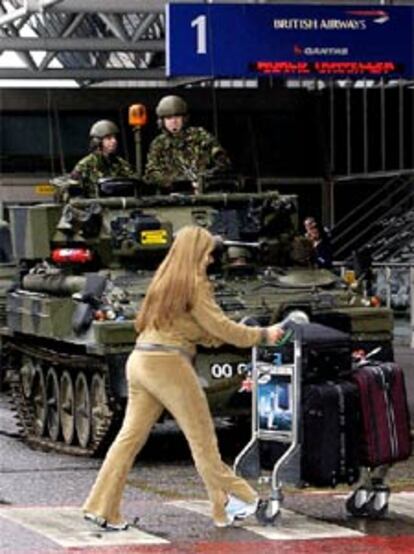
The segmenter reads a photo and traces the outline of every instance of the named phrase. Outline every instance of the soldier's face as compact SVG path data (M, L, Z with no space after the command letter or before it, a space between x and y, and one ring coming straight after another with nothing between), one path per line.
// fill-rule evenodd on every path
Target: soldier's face
M167 131L173 134L179 133L182 130L184 121L184 117L180 115L176 115L174 116L164 117L164 126Z
M116 152L118 143L116 135L111 134L106 136L102 139L102 147L101 147L103 155L108 156L106 155L112 154Z

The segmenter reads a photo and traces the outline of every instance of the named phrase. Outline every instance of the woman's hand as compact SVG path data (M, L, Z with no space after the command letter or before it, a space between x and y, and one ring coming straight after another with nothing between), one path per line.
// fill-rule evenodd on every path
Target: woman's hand
M280 341L284 335L284 331L278 324L274 324L274 325L267 327L267 344L269 345L273 345Z

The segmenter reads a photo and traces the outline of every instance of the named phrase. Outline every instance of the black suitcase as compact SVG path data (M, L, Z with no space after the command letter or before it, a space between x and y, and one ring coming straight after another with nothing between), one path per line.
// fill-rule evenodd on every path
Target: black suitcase
M352 369L352 353L351 338L349 334L340 331L327 326L314 322L300 326L300 331L302 334L302 380L305 382L322 382L336 379L351 373ZM281 353L283 363L292 363L293 357L293 352L292 345L288 344L283 347Z
M352 326L351 317L347 314L335 311L325 312L312 315L312 321L323 325L331 327L342 332L350 334L352 331Z
M339 376L350 372L352 368L352 352L351 339L350 335L337 330L330 327L315 323L310 323L303 326L302 345L302 375L305 380L331 380Z
M302 479L307 483L314 486L335 486L339 483L351 484L357 481L359 474L359 440L360 418L358 388L354 383L342 381L335 383L311 384L303 386L302 411L302 427L303 431L301 473Z
M352 351L362 351L366 355L375 349L380 348L371 359L383 361L390 361L394 360L394 354L392 344L392 327L393 329L392 316L383 309L378 308L374 309L361 307L357 308L353 307L349 314L346 310L321 313L312 315L312 321L318 323L328 326L348 334L351 336Z

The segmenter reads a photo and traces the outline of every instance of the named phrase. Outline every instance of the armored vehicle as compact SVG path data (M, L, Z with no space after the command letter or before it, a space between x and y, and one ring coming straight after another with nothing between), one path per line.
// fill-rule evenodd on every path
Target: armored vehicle
M100 196L93 200L71 196L67 202L10 207L10 222L17 269L13 286L3 296L1 366L6 368L14 403L25 440L33 446L90 456L102 452L119 427L126 399L125 362L135 340L134 319L154 270L169 248L178 229L187 224L201 225L222 236L222 248L217 254L211 275L218 304L236 322L251 316L262 324L277 321L293 309L303 309L313 319L333 323L347 319L356 346L371 347L378 344L391 356L392 319L388 309L368 307L369 299L359 294L331 272L305 267L298 245L297 198L274 191L262 192L214 192L214 188L197 195L178 192L167 195L142 194L136 182L106 181L100 184ZM200 350L197 360L197 372L215 416L242 417L250 413L248 393L243 386L250 353L226 345L216 349Z

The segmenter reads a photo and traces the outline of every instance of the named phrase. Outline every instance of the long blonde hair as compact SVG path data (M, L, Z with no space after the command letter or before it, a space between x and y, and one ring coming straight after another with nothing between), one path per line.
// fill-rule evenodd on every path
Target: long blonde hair
M207 277L205 269L206 265L206 257L213 251L215 243L213 236L204 228L196 226L185 226L178 232L168 254L158 268L151 282L142 305L137 315L135 323L136 330L140 332L146 328L157 328L173 323L174 318L187 311L191 311L198 283Z

